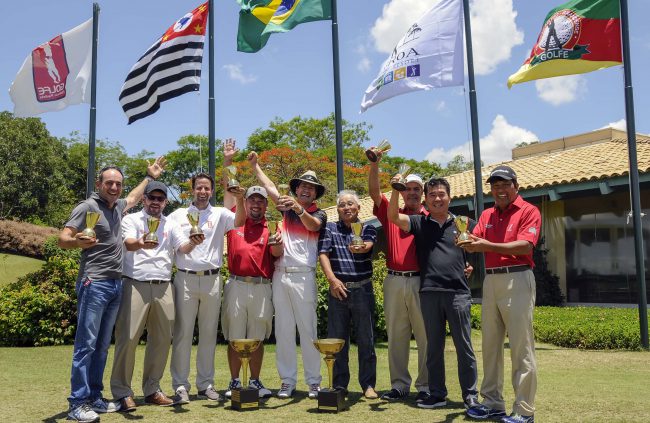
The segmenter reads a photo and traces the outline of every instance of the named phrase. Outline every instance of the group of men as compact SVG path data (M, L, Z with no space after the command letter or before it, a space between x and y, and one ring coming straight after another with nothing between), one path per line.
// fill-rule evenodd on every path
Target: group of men
M95 192L74 209L59 238L61 248L82 248L77 286L78 322L72 362L69 419L86 422L97 421L99 413L136 409L131 386L136 348L146 327L147 337L142 384L145 403L166 406L190 402L190 358L195 325L198 319L195 386L199 398L222 400L214 385L214 357L219 317L226 339L268 339L275 319L276 364L281 384L276 396L290 399L297 386L296 327L300 338L304 372L309 398L317 398L321 385L320 356L312 341L317 338L317 304L316 265L319 261L328 282L328 336L347 341L334 366L334 386L347 392L350 377L348 358L351 325L357 337L360 385L365 398L377 399L373 312L375 303L372 281L372 251L378 234L372 225L362 225L358 231L360 202L354 190L337 193L338 222L330 222L316 202L326 190L311 170L289 181L291 196L279 190L261 169L254 151L247 158L259 184L246 189L231 186L224 195L224 208L210 205L216 182L211 175L200 173L191 178L193 204L163 216L169 190L158 180L167 162L161 157L148 167L146 179L121 200L123 174L119 168L110 167L100 170ZM516 176L510 168L489 175L496 206L482 215L473 231L472 242L461 248L455 245L456 228L449 210L450 188L446 180L433 178L425 184L417 174L406 177L403 209L398 209L398 192L394 190L389 202L379 189L379 160L370 163L369 189L375 213L386 234L388 275L383 285L391 387L381 398L390 402L407 399L412 383L408 368L411 335L418 345L417 404L423 408L446 406L444 367L445 322L449 325L458 356L459 379L468 416L478 419L504 417L506 422L533 422L533 400L536 387L532 317L535 290L531 252L539 231L539 211L518 196ZM488 270L484 286L483 309L484 404L478 402L476 359L471 344L468 252L485 252ZM263 345L250 358L251 381L239 380L240 360L230 346L227 354L231 378L225 396L246 382L266 398L272 394L260 381ZM503 397L503 343L506 331L510 339L516 397L512 415L506 418ZM113 329L115 325L115 352L110 384L115 403L102 398L102 380ZM272 232L265 217L269 197L282 215L282 229ZM171 344L172 398L164 394L160 386ZM229 278L222 290L221 271L225 238L227 236ZM87 211L100 213L93 237L85 233ZM233 139L224 143L224 166L230 166L236 151ZM142 199L143 208L140 212L124 215ZM157 229L151 229L152 218L158 219ZM190 222L188 215L198 216L198 222ZM150 231L157 235L157 242L151 242ZM172 265L178 268L172 284Z

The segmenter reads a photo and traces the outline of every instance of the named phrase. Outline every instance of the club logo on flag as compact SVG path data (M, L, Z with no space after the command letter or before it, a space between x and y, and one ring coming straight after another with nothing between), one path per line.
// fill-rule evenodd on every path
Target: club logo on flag
M66 54L62 36L59 35L50 41L41 45L32 51L32 70L35 94L38 102L46 102L59 100L66 96L66 84L69 70L66 58Z
M173 29L174 32L181 32L191 24L193 16L193 13L190 12L185 15L174 24Z
M564 9L555 13L546 23L533 49L534 57L531 62L531 66L548 60L561 59L579 59L585 54L590 53L587 49L588 45L577 45L582 31L581 18L572 10Z

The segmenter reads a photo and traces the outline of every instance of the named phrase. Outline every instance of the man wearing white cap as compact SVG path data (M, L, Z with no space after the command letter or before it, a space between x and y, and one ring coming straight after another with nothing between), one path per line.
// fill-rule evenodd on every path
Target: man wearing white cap
M418 372L414 387L418 390L416 401L420 402L428 397L429 390L426 362L427 338L420 303L420 268L417 260L414 236L402 230L388 219L389 200L380 192L379 171L380 152L377 152L378 160L370 163L369 184L369 193L374 202L373 212L382 225L386 237L388 274L384 282L384 308L388 339L388 350L389 370L391 381L391 390L383 394L381 399L389 401L405 400L408 396L412 381L408 368L409 360L411 335L414 335L418 351ZM408 215L428 214L422 205L423 182L420 176L411 173L406 179L406 190L401 192L404 206L399 212Z
M317 303L317 292L315 270L318 257L318 239L320 230L325 226L327 218L325 212L319 209L315 201L324 194L325 189L313 171L308 171L299 177L290 181L290 188L295 197L280 195L275 185L263 172L257 161L257 153L251 152L247 158L256 176L271 198L283 212L283 231L284 255L277 261L273 279L273 302L275 307L276 363L282 384L278 394L278 398L290 398L293 394L297 381L297 364L295 340L296 326L300 335L300 339L305 381L309 387L308 396L312 399L317 398L321 383L320 366L320 355L312 343L317 337L316 307Z

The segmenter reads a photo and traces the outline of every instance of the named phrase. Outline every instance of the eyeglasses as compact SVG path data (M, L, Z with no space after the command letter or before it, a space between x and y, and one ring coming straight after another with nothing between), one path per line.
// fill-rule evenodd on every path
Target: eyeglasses
M150 201L159 202L163 203L166 199L167 198L163 196L147 195L147 197Z

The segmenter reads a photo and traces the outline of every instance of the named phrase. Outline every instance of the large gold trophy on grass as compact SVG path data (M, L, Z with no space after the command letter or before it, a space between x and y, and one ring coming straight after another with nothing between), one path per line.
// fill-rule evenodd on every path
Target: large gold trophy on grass
M248 372L249 363L251 354L258 349L262 341L258 339L234 339L229 342L230 346L239 354L243 372L242 387L233 389L231 397L231 407L237 411L254 410L259 409L259 394L258 389L249 387Z
M345 339L327 338L313 341L314 345L319 352L325 355L324 359L328 369L329 383L329 387L325 389L321 389L318 395L318 410L321 411L337 413L345 408L345 395L343 390L333 388L333 367L335 360L334 354L339 353L345 344Z

